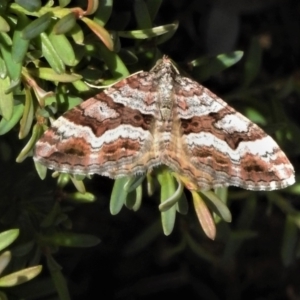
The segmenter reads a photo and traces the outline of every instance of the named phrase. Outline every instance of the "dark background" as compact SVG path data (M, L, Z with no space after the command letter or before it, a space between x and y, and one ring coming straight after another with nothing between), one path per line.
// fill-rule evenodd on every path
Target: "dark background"
M216 240L212 241L205 236L196 217L189 193L190 209L186 216L178 215L173 233L165 237L160 226L159 199L159 190L151 197L144 196L141 210L133 212L125 208L116 216L109 214L109 200L114 181L100 176L85 180L87 190L95 194L98 201L88 204L76 204L66 201L64 194L74 192L75 188L70 184L61 191L56 189L55 180L48 173L47 181L41 181L36 174L30 157L20 165L13 162L23 144L16 140L17 130L1 138L2 160L1 173L3 185L2 196L8 201L2 207L2 224L3 230L14 226L4 219L16 218L13 223L25 231L31 232L23 218L24 214L32 213L33 202L38 204L35 210L50 208L54 202L59 201L63 209L72 207L71 211L66 210L74 232L91 234L101 238L101 243L94 247L84 249L76 248L51 248L53 255L62 268L72 299L152 299L156 297L178 297L188 299L284 299L295 300L300 299L299 235L298 231L300 211L299 194L296 188L273 192L251 192L229 187L228 204L233 216L233 223L218 222ZM174 36L158 46L153 39L142 41L120 39L122 48L135 49L135 53L146 61L144 53L150 53L155 48L172 58L186 73L197 79L201 78L190 62L200 57L212 58L219 54L240 50L244 51L244 56L240 62L222 72L218 72L201 82L238 110L250 117L249 109L255 109L255 116L262 115L265 121L260 125L276 139L293 164L297 173L300 148L299 127L299 103L300 83L299 79L300 41L300 2L296 0L163 0L152 26L162 25L178 21L180 25ZM119 1L114 2L112 17L104 28L116 30L133 30L138 28L133 7L134 1ZM44 272L30 283L33 289L47 281L50 275L46 267ZM130 17L124 29L117 21L120 14L126 14ZM27 299L58 299L54 290L40 297ZM18 299L21 288L11 291L11 299ZM250 72L255 73L251 82L245 83ZM251 72L246 69L247 62L253 67ZM23 242L30 233L22 234ZM41 255L40 262L45 264L45 258ZM143 69L149 69L149 61ZM2 159L9 152L9 158ZM256 54L253 44L258 50Z

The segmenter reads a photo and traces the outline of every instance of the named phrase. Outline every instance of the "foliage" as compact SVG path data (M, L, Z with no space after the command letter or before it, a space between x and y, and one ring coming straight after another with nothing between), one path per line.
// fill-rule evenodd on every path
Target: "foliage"
M123 6L111 0L67 1L6 0L0 4L0 138L1 184L0 215L1 229L20 227L20 237L11 253L18 259L13 266L8 266L8 272L13 272L33 263L39 263L44 256L51 279L45 275L38 284L46 288L38 290L29 285L24 288L11 288L10 299L30 298L34 299L53 296L57 292L61 300L71 298L62 269L53 256L58 253L59 247L88 247L96 245L100 240L96 237L71 231L72 223L69 215L84 203L93 203L97 197L85 188L82 178L54 173L58 184L49 178L43 182L36 178L36 173L32 166L31 157L35 143L55 118L97 92L94 87L105 87L130 74L142 69L147 71L165 51L178 57L182 56L167 46L177 32L179 22L166 22L160 13L167 6L160 0L136 0ZM145 181L147 193L160 199L156 204L161 212L161 222L164 234L168 235L174 230L174 235L179 237L175 244L163 251L164 260L168 260L188 250L197 258L193 261L204 261L224 271L226 265L236 258L244 243L258 237L252 227L261 198L267 199L269 210L282 210L286 220L283 231L281 254L283 264L289 266L296 260L298 245L299 210L285 199L299 195L299 184L285 190L263 194L246 191L221 189L213 192L182 192L189 184L185 178L161 167L153 176L148 175L135 178L123 178L116 180L110 196L110 212L114 215L119 213L124 205L131 210L144 214L141 203L145 196ZM299 128L287 115L283 107L283 99L294 93L299 96L298 79L292 76L287 79L278 77L267 79L263 78L263 45L258 37L254 36L244 48L244 52L231 50L212 56L195 54L182 43L185 63L179 63L178 67L189 72L196 80L203 81L213 78L230 85L230 80L224 74L244 74L235 81L234 88L225 88L226 99L252 120L274 135L287 154L295 157L300 153ZM122 252L127 255L137 255L154 241L160 239L161 230L155 221L147 228L127 239ZM188 203L193 203L196 214L205 234L217 243L211 245L194 224L193 213L188 212ZM227 206L236 207L239 199L243 200L233 227L223 221L230 222L232 218ZM220 7L214 8L207 31L212 37L218 23L213 21ZM45 179L47 171L45 167L36 164L36 170L41 179ZM176 211L184 215L188 214L189 222L180 217L176 228L175 223ZM237 7L230 20L234 20L243 8ZM191 17L196 1L186 10ZM100 198L105 194L105 189L101 185ZM160 195L154 193L158 181ZM221 251L212 248L222 243ZM69 185L70 181L75 185L77 192ZM11 163L14 156L19 165ZM118 217L123 220L124 209ZM94 186L86 181L92 191Z
M40 273L42 269L42 265L39 265L27 268L26 268L4 276L0 278L0 287L2 288L15 286L26 282L34 278ZM4 232L0 233L0 251L1 251L12 243L17 238L19 234L19 230L15 229L11 229ZM0 256L0 273L3 273L4 270L9 263L11 259L11 251L4 251ZM0 292L1 299L8 299L4 291Z

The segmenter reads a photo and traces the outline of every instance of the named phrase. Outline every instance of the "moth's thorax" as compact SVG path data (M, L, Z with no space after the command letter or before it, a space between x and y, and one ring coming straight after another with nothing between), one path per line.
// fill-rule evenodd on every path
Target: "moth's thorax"
M165 73L164 75L159 78L158 87L158 108L160 112L162 120L168 121L168 120L172 119L172 113L174 102L173 80L173 79L170 73Z

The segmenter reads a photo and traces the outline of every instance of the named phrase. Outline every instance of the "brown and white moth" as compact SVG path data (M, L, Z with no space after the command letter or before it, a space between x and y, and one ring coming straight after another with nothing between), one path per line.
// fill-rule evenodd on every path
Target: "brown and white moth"
M273 139L260 128L228 105L212 92L193 80L181 76L168 57L164 57L148 72L141 72L126 78L67 112L56 120L35 145L34 160L53 170L74 174L98 174L114 178L145 173L160 165L165 165L175 172L185 176L200 189L208 189L232 185L251 190L273 190L287 187L295 182L293 166Z

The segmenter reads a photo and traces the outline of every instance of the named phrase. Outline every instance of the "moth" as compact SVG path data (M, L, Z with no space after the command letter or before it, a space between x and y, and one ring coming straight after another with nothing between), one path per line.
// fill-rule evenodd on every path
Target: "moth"
M251 190L272 190L284 188L295 182L293 166L274 140L255 124L229 106L221 99L209 90L192 79L180 75L177 69L165 55L149 72L140 72L122 80L59 117L37 142L34 152L34 160L50 169L71 174L98 174L112 178L143 174L163 165L187 178L200 189L205 190L219 187L236 186Z

